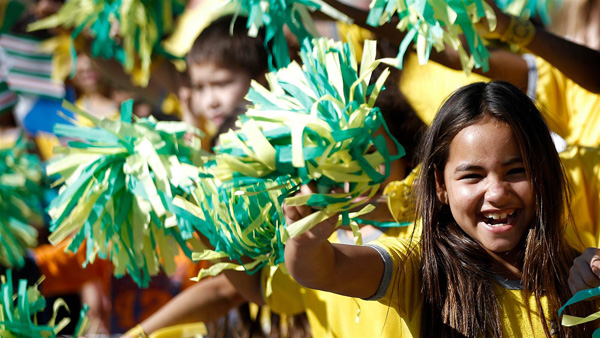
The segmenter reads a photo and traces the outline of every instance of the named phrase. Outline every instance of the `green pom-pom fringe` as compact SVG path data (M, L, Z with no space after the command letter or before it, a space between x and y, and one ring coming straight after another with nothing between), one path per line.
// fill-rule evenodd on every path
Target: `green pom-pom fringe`
M411 42L415 43L420 63L426 63L429 59L432 48L441 51L448 45L458 51L463 69L469 74L473 67L488 71L490 54L482 38L477 32L474 24L484 17L495 24L495 16L492 9L482 0L464 0L460 1L438 0L417 1L401 0L373 0L367 21L369 25L376 27L389 21L392 17L397 15L400 20L398 29L407 33L400 46L398 56L398 67L402 66L404 56ZM532 15L539 12L544 19L548 19L548 9L561 0L497 0L499 7L506 10L510 9L513 15ZM462 33L466 39L470 55L466 51L459 38Z
M28 153L28 143L22 134L13 147L0 150L0 265L7 267L21 267L24 263L24 258L27 248L34 247L37 243L37 231L31 224L42 225L42 208L43 190L42 186L43 172L39 160L36 155Z
M496 4L504 11L513 15L530 18L537 16L541 18L544 24L550 24L551 13L557 10L562 6L563 0L495 0Z
M254 260L241 266L232 263L219 263L201 272L199 276L212 275L229 268L244 269L251 272L266 264L274 265L283 262L284 241L309 229L317 223L339 212L343 223L358 228L358 223L353 219L373 209L369 206L356 213L349 212L368 201L357 197L373 197L389 173L391 161L405 155L402 146L390 135L399 150L398 154L389 154L384 135L375 136L376 131L387 128L379 110L374 105L389 72L385 72L370 86L371 73L380 63L394 60L375 60L375 42L367 41L360 70L353 50L349 45L317 38L311 43L307 41L301 54L303 67L294 62L288 67L267 75L270 91L255 82L246 98L254 104L236 121L239 129L220 135L214 164L207 171L215 176L214 188L208 189L208 183L190 202L198 207L190 206L180 200L182 208L193 211L199 218L215 224L197 228L216 248L195 254L196 259L228 257L239 262L242 254ZM283 200L290 205L307 205L320 210L316 213L291 225L286 225L281 212ZM316 180L320 192L309 196L289 197L300 185ZM328 193L334 188L343 187L349 183L349 191L345 193ZM380 164L387 169L380 173Z
M225 3L233 3L237 9L236 13L247 16L247 26L250 36L256 36L259 29L265 29L265 46L269 53L269 64L272 70L288 66L290 62L289 48L284 33L286 26L295 35L300 43L306 40L310 40L319 36L311 16L311 12L320 11L338 20L350 23L351 19L342 13L336 10L321 0L224 0Z
M162 267L167 274L172 274L176 268L174 259L180 248L191 257L191 248L198 248L199 242L193 238L193 227L190 221L175 216L176 207L171 203L174 195L185 195L188 188L200 175L198 167L202 165L205 154L200 150L199 131L181 122L158 122L152 118L140 119L131 124L133 101L127 101L122 106L121 121L101 120L65 102L65 107L83 115L95 124L94 128L68 125L56 125L55 134L75 139L66 147L58 147L55 152L63 155L52 160L47 169L49 175L61 175L55 184L65 183L57 196L50 204L49 213L52 219L50 241L55 244L73 234L68 249L74 252L86 241L86 263L94 261L98 257L112 260L117 277L128 272L136 283L144 288L148 285L150 276L157 274ZM185 134L192 135L190 142L184 139Z
M173 14L183 11L183 2L176 0L132 0L128 1L116 0L71 0L65 2L58 13L29 25L28 30L35 30L61 27L73 30L70 36L74 39L81 34L83 30L90 29L94 37L91 48L92 56L110 59L115 59L120 62L128 73L134 72L135 65L139 65L140 73L135 80L144 88L148 83L153 52L171 58L176 58L165 52L161 45L161 41L164 35L172 31L173 27ZM72 47L72 58L76 59L75 51Z
M27 287L27 280L19 280L17 290L13 290L12 274L12 270L6 270L6 276L0 276L1 283L0 290L2 301L0 301L0 337L7 338L55 338L60 331L69 324L70 318L64 318L56 324L58 309L63 308L68 309L67 305L62 299L58 299L53 305L54 314L50 322L43 324L39 324L35 318L36 314L42 311L46 306L46 301L38 289L38 285ZM74 337L80 336L86 328L86 321L87 305L84 305L80 314L80 317Z

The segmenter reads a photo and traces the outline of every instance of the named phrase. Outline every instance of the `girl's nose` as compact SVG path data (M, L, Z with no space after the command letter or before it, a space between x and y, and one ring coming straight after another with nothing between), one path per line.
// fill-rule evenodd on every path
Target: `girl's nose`
M497 180L490 183L485 194L485 198L488 203L495 205L500 206L507 202L510 196L510 192L507 186L507 182Z

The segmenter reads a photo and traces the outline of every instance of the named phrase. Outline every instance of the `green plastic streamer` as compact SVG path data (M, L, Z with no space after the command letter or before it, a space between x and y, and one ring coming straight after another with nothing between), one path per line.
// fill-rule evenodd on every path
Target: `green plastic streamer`
M42 224L42 206L43 190L42 186L43 174L39 161L36 155L28 153L28 144L22 134L13 147L6 149L0 149L0 265L7 267L23 267L26 249L33 247L37 244L37 231L31 224Z
M252 272L266 264L280 264L283 260L283 245L287 239L302 233L321 221L340 212L341 222L358 229L356 218L372 210L373 206L367 206L357 212L350 212L367 202L376 192L389 173L391 161L404 155L404 150L391 135L400 150L399 154L389 154L383 135L374 135L377 130L388 130L378 109L374 104L388 74L387 70L369 86L371 74L380 63L394 60L375 60L375 41L367 41L360 69L350 45L317 38L312 43L306 40L301 54L303 67L294 62L288 67L267 75L270 90L255 82L246 98L254 104L236 121L239 129L220 135L214 164L207 171L215 176L211 184L202 184L190 200L179 199L176 204L208 224L197 227L216 249L208 250L194 254L196 259L213 259L227 257L240 263L219 263L201 272L199 276L212 275L231 268ZM285 224L281 211L283 200L289 205L306 205L319 209L316 213L291 225ZM309 196L289 197L301 185L312 181L317 183L320 192ZM245 264L241 263L241 255L249 257L254 261ZM333 189L347 187L347 192L330 193Z
M544 24L550 24L551 14L562 6L564 0L495 0L496 4L504 11L513 15L530 18L537 16L541 18Z
M176 269L174 258L179 252L179 248L191 257L191 248L199 248L199 243L193 236L193 227L189 220L175 217L172 200L175 195L185 195L186 188L199 178L199 166L203 163L205 154L200 150L199 131L181 122L158 122L152 118L140 119L131 124L133 101L123 102L120 121L101 120L65 102L65 107L87 118L95 124L94 128L68 125L56 125L55 134L75 139L67 146L57 147L54 152L63 155L51 160L47 168L48 175L60 175L55 184L64 183L57 196L51 203L48 211L52 219L50 241L55 244L72 235L68 249L75 253L86 240L86 264L95 260L96 256L112 261L117 277L128 272L136 283L144 288L148 285L149 277L158 273L161 267L170 276Z
M53 316L49 322L45 324L39 324L35 318L36 314L42 311L46 306L46 301L38 289L39 283L33 286L27 286L27 280L19 280L17 290L13 290L12 271L7 269L6 276L0 276L0 291L2 299L0 302L0 337L7 338L55 338L60 331L69 324L70 318L63 318L57 323L58 310L64 308L69 311L68 307L62 299L58 299L53 305ZM74 337L79 337L85 329L85 325L81 324L86 322L87 305L84 305L82 309L75 333Z
M223 184L213 179L207 179L198 185L197 191L192 193L195 201L186 201L180 198L176 198L175 204L204 221L196 223L196 227L205 237L209 238L213 248L194 253L192 257L196 260L212 260L226 257L240 263L217 263L208 268L200 271L198 279L211 275L216 275L224 269L235 268L253 273L267 264L274 266L283 262L284 243L287 237L282 209L282 205L285 198L298 189L300 180L295 180L288 176L275 179L263 180L258 179L246 181L244 185ZM252 258L251 262L242 263L242 257Z
M319 11L339 21L351 23L352 19L340 12L321 0L222 0L220 5L214 7L219 8L233 2L236 7L235 16L242 15L247 16L247 27L249 31L249 35L255 37L260 29L265 28L265 46L269 52L269 63L272 69L276 69L287 66L290 62L289 48L284 34L286 26L294 34L301 43L307 39L311 40L319 36L311 16L311 12Z
M565 303L559 310L559 316L562 316L562 325L568 327L581 324L587 323L596 320L600 318L600 311L596 312L585 317L580 317L562 314L566 307L573 304L593 298L600 296L600 286L595 288L582 290L578 292ZM600 328L595 330L592 336L594 338L600 338Z
M458 51L462 67L469 74L473 67L487 71L489 67L488 61L490 54L483 39L478 33L474 25L482 19L487 18L491 29L496 26L496 19L492 9L484 0L464 0L460 1L440 0L373 0L367 21L369 25L376 27L390 21L393 16L398 16L399 20L398 29L407 33L400 46L398 56L398 67L402 67L404 56L411 42L414 42L420 63L424 64L428 61L432 48L441 51L447 45ZM510 10L513 15L528 16L539 12L547 21L548 15L548 9L556 5L562 0L496 0L500 8ZM461 33L466 38L468 54L460 39Z
M59 12L29 25L28 30L35 30L62 27L73 30L71 35L73 39L80 35L84 30L89 29L94 38L91 47L92 56L118 60L128 73L136 72L134 79L138 84L144 87L148 84L152 54L156 53L169 58L176 58L163 50L161 46L161 41L164 35L172 31L173 27L173 14L182 12L184 3L179 0L71 0L65 2Z

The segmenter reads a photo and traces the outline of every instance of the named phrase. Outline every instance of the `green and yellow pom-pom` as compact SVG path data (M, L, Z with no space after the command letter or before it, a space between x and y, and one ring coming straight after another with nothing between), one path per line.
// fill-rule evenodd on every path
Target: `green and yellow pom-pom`
M246 98L253 103L237 122L238 130L232 130L220 136L214 164L206 171L214 175L214 188L208 189L206 183L190 202L198 207L181 206L188 211L193 210L208 225L197 228L209 239L215 250L198 253L194 256L201 259L227 257L239 261L242 254L254 260L241 267L234 263L220 263L200 273L200 277L229 268L245 269L251 271L266 264L277 264L283 262L283 247L286 240L301 233L334 214L340 213L342 223L358 228L357 217L371 210L370 205L357 212L351 212L365 203L378 192L379 186L389 174L390 163L404 154L403 147L396 142L400 154L389 154L384 135L376 135L376 131L387 130L380 112L374 105L388 74L386 70L372 85L370 80L373 70L381 63L393 60L375 60L375 42L367 41L360 69L350 45L317 38L313 43L306 41L302 54L303 67L294 62L288 67L267 75L270 90L255 82ZM320 210L311 216L287 226L281 212L283 200L290 205L307 205ZM320 192L308 196L288 197L302 185L312 181L317 183ZM348 187L346 192L330 193L333 188Z
M489 67L488 61L490 54L483 39L476 30L475 24L484 18L488 20L490 27L495 27L496 19L492 8L483 0L467 0L459 1L437 0L419 1L397 0L373 0L367 21L369 25L376 27L389 21L393 16L398 16L399 20L398 29L407 33L400 46L398 56L398 67L402 66L404 56L411 42L415 44L420 63L426 63L433 47L440 52L447 45L458 51L463 69L468 73L475 67L487 71ZM497 0L499 7L508 10L515 15L533 15L537 12L548 18L548 10L561 0ZM460 39L461 34L465 37L468 46L463 46Z
M197 190L191 193L193 200L186 200L178 196L174 203L197 218L196 227L210 242L213 248L195 252L192 257L195 260L213 260L228 258L234 262L219 262L206 269L200 271L198 279L211 275L216 275L225 269L231 269L244 270L253 273L268 264L274 266L283 262L284 244L288 236L285 227L285 222L282 210L283 201L299 187L298 180L294 180L289 177L282 177L274 180L254 180L243 185L239 184L225 184L214 179L205 179L198 186ZM242 257L247 257L253 260L246 263L242 263Z
M17 290L13 290L12 271L7 269L6 276L0 276L0 291L2 299L0 303L0 337L7 338L56 338L58 333L69 324L70 318L64 318L56 323L58 310L62 308L68 309L67 305L62 299L58 299L53 305L54 314L51 320L45 324L39 324L35 318L36 314L42 311L46 306L46 301L38 289L38 285L31 286L27 287L27 280L19 280ZM84 305L80 313L80 318L75 330L74 338L80 336L86 328L87 319L86 315L88 307Z
M158 53L167 57L173 57L162 49L161 42L164 35L170 33L173 28L173 13L183 11L183 3L177 0L152 0L148 1L136 0L71 0L65 2L59 12L49 17L33 23L29 26L29 30L34 30L61 27L68 29L73 29L72 38L79 36L84 30L89 29L93 37L91 48L92 56L118 60L123 66L126 72L131 73L138 67L139 72L137 83L144 87L148 84L153 53Z
M36 155L28 153L26 138L21 136L13 147L0 150L0 265L7 267L21 267L24 263L24 258L27 248L34 247L37 243L37 230L31 224L42 225L42 200L44 195L42 186L43 174L39 160Z
M123 104L120 121L100 120L66 103L68 108L86 117L95 124L94 128L68 125L56 125L55 133L74 139L67 147L58 147L54 152L63 155L52 160L47 169L49 175L60 175L56 184L64 183L57 197L50 204L49 213L52 218L50 241L55 244L74 234L70 241L69 250L76 251L85 240L87 245L86 262L92 262L98 257L112 260L117 277L128 272L136 283L147 287L150 276L157 274L162 266L167 274L172 274L176 268L174 258L181 249L191 257L191 248L197 248L199 243L193 236L194 229L191 223L183 218L177 218L174 213L177 207L171 203L175 195L185 195L186 188L199 178L199 166L203 164L205 154L200 150L199 131L181 122L158 122L152 118L131 122L132 100ZM185 135L191 135L187 141Z

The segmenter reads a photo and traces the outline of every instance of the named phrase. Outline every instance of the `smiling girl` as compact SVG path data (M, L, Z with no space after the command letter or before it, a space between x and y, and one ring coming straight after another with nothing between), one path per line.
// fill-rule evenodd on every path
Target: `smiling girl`
M591 327L564 328L558 325L557 310L570 296L568 281L570 266L577 254L563 239L568 207L564 173L547 127L539 112L527 96L507 82L475 83L460 89L445 102L423 140L420 150L423 171L417 184L417 212L423 224L422 238L410 240L387 239L365 246L352 246L328 243L327 237L335 227L338 218L330 219L298 237L288 240L286 247L286 264L292 276L302 285L354 297L377 300L389 306L406 321L413 336L432 337L582 337L591 335ZM285 207L289 224L311 213L307 208ZM574 312L584 311L593 304L580 304Z

